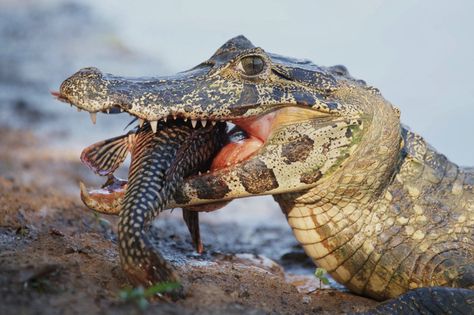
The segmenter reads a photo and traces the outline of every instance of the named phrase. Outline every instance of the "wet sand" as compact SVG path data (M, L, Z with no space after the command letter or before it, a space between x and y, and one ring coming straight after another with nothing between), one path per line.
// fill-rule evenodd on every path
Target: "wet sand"
M135 304L119 299L119 291L128 285L120 269L116 240L116 217L95 214L84 206L79 198L78 180L82 180L91 185L100 185L102 181L79 162L80 150L87 144L120 134L130 118L125 115L110 117L99 115L97 125L93 127L85 113L79 113L52 99L48 91L57 88L62 79L81 67L93 65L112 73L139 73L142 67L155 67L159 73L161 62L132 51L114 35L113 29L104 24L85 7L77 4L52 1L41 1L29 6L11 1L0 5L0 41L9 48L0 52L0 314L130 314L142 312ZM315 267L295 240L281 212L270 198L257 198L234 202L217 212L201 215L201 231L205 252L201 255L196 255L179 209L163 213L155 222L150 232L154 244L178 268L186 296L178 301L155 300L144 312L152 314L239 314L243 313L256 314L278 313L287 314L336 314L362 310L377 303L348 293L334 283L321 288L313 275Z

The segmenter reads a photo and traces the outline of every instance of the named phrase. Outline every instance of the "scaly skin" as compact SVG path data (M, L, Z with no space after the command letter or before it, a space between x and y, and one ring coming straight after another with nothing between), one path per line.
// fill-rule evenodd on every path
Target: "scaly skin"
M185 125L159 123L157 133L153 133L147 124L138 130L134 139L128 185L121 207L118 229L119 249L122 267L131 281L137 285L144 284L149 286L161 281L178 281L179 277L174 270L153 247L147 238L146 231L149 224L165 206L185 176L192 174L210 159L221 146L222 140L220 130L224 125L211 126L196 130Z
M362 104L365 100L351 91L341 91L354 102L367 107L366 111L375 110L372 121L353 156L345 165L315 187L303 192L288 194L274 195L285 213L296 237L316 264L326 269L334 279L348 287L351 291L380 300L395 297L411 289L427 286L473 287L474 252L472 211L474 211L473 173L460 168L429 147L422 138L399 127L398 119L392 114L392 109L382 100L377 104Z
M435 305L453 296L464 301L457 310L470 311L472 307L474 278L473 262L474 242L474 173L458 167L426 144L422 138L401 126L399 110L382 97L377 89L351 77L343 66L319 67L309 62L275 55L254 47L245 37L236 37L225 44L207 61L174 77L131 80L102 73L94 68L83 69L64 82L57 97L91 113L120 109L153 125L161 119L173 117L211 121L230 120L247 131L252 136L263 136L249 126L263 117L271 119L271 130L262 137L263 145L249 157L235 164L199 176L187 177L168 207L205 205L250 196L272 194L284 211L296 237L316 264L328 270L333 277L354 292L380 300L396 297L412 289L420 288L379 307L378 312L397 311L397 305L418 312L430 311L423 305L430 301ZM469 290L443 288L425 289L434 286L461 287ZM88 198L107 210L107 206L93 198ZM118 193L113 196L117 201L122 196Z

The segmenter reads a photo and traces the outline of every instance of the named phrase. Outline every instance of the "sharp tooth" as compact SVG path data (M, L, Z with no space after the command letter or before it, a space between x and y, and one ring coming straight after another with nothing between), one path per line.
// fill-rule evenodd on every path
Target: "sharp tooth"
M186 117L182 119L185 121L183 122L187 122L188 118Z
M177 118L177 116L175 115L173 115L173 119L176 120Z
M163 120L166 124L167 121L167 117L164 117Z
M207 124L207 120L201 120L201 123L204 128Z
M82 196L89 197L89 194L85 185L82 181L79 181L79 183L81 194Z
M106 109L107 114L110 114L110 109Z
M215 121L211 121L211 123L213 126L216 125L217 122Z
M158 121L150 121L150 124L152 129L155 134L157 130L157 125Z
M198 171L198 175L202 175L201 171Z
M120 107L120 112L123 112L125 110L121 108Z
M139 118L139 126L142 127L145 121L143 119Z
M93 124L96 124L96 117L97 117L96 113L90 113L90 118Z
M197 122L197 120L191 119L191 123L193 128L196 128Z

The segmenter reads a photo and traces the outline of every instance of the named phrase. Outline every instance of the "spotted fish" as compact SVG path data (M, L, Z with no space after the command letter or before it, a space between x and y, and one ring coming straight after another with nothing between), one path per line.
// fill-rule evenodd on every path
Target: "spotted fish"
M165 207L185 178L206 167L210 160L223 145L225 124L220 124L196 129L186 123L168 122L160 122L157 126L157 132L154 132L149 124L138 127L127 134L100 142L86 148L81 155L81 160L98 174L110 177L102 189L101 195L113 198L115 190L125 189L125 196L120 206L120 218L118 227L119 249L122 267L132 283L149 285L161 281L178 281L178 276L172 267L152 245L147 236L147 229L150 223ZM183 216L198 251L202 250L199 232L198 212L184 209ZM128 152L131 152L131 163L128 184L115 178L112 174L124 161ZM103 190L108 190L110 194L104 194Z

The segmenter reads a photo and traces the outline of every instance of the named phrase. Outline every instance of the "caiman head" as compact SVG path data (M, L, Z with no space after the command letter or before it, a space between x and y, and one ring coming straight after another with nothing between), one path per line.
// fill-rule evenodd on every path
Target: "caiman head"
M387 124L399 125L397 112L380 96L377 90L366 85L363 81L353 79L344 66L320 67L306 60L289 58L267 52L255 46L242 35L228 41L209 59L189 70L167 77L139 78L125 78L103 73L95 68L82 69L62 83L59 93L55 94L58 98L92 114L94 121L96 112L109 113L126 112L155 129L158 121L175 119L198 128L207 124L230 123L227 129L229 141L214 158L208 172L188 177L170 207L200 205L249 196L288 193L309 189L329 177L354 156L367 130L380 111L387 112Z

